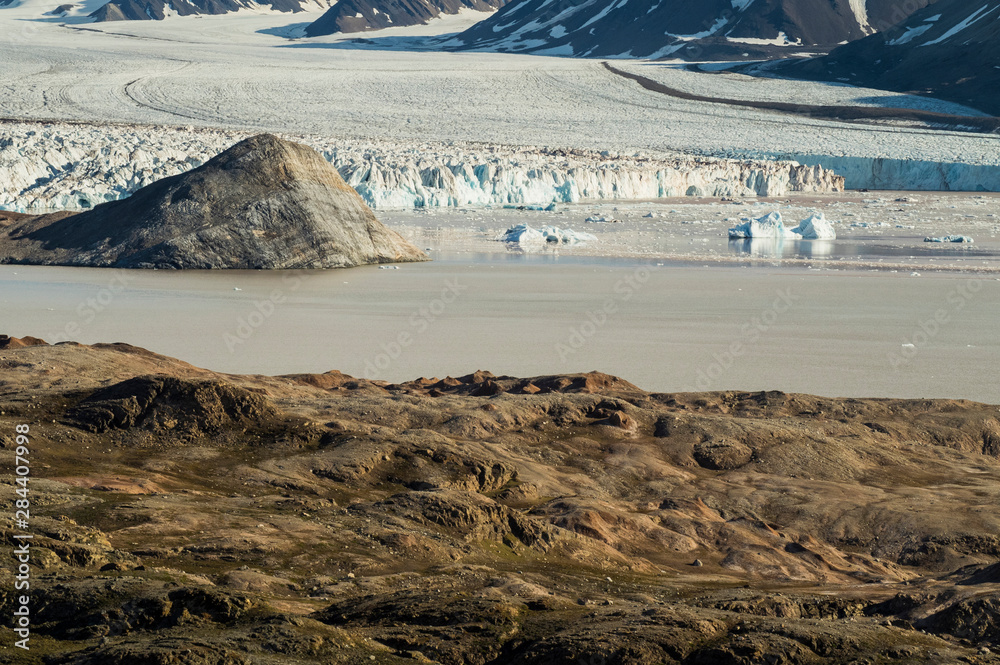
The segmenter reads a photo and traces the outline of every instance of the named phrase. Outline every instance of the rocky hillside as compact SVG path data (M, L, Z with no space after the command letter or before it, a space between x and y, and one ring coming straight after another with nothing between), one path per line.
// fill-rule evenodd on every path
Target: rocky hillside
M131 268L270 269L347 267L361 264L427 260L425 254L379 222L355 190L346 184L333 166L311 148L266 134L246 139L193 170L152 183L123 200L105 203L80 214L59 213L36 216L5 213L0 223L0 262Z
M585 0L581 2L552 2L548 0L519 0L504 7L494 15L463 32L448 44L450 48L600 57L671 57L691 60L778 57L791 50L815 47L826 49L843 42L858 39L888 27L928 4L928 0L899 3L894 0L870 0L864 3L853 0L712 0L705 2L684 2L680 0L634 0L625 3L612 0Z
M437 663L457 665L572 663L663 664L999 663L1000 523L1000 428L997 407L962 401L833 399L780 393L653 394L614 377L596 373L519 379L482 373L392 385L333 373L274 377L220 375L127 345L29 345L11 342L0 353L0 455L11 470L17 454L30 459L32 661L52 665L318 663ZM16 605L11 568L0 569L1 620L9 627ZM15 426L31 427L18 452ZM23 530L4 525L6 541Z
M795 63L780 70L784 75L820 80L843 81L865 86L924 94L965 104L994 115L1000 115L1000 3L996 0L939 0L902 23L884 32L838 48L825 57Z
M442 15L456 14L465 9L483 12L491 12L504 5L508 0L341 0L336 3L320 18L306 27L305 34L310 37L339 33L351 33L388 28L424 24L429 20Z
M128 20L161 20L170 15L223 14L245 9L267 8L283 12L300 12L308 5L314 5L317 1L323 6L330 4L322 0L137 0L112 0L89 15L98 22Z

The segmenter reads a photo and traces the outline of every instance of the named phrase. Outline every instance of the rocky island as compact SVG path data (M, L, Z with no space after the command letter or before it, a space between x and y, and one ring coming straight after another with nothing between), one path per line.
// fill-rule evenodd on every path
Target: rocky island
M428 260L424 253L378 221L361 197L343 181L336 169L311 148L264 133L238 143L196 169L152 183L123 200L109 202L77 214L62 212L34 216L0 211L0 263L170 269L294 269L350 267L355 265Z

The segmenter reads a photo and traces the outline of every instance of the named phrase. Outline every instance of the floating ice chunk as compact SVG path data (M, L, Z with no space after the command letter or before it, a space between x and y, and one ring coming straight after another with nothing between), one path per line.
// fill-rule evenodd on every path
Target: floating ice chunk
M973 243L974 239L968 236L958 235L950 235L942 237L925 237L923 242L944 243Z
M570 229L563 229L553 226L546 226L540 232L525 224L520 224L510 228L505 232L498 239L504 242L525 245L537 245L546 243L575 245L596 241L597 237L588 233L574 231Z
M796 233L804 239L810 239L829 240L836 239L836 232L831 223L826 220L823 213L812 215L806 219L801 221L799 225L790 231Z
M799 234L791 229L787 229L783 223L779 212L772 212L759 218L747 221L728 230L729 238L802 238Z
M577 232L570 229L560 229L554 226L546 226L541 231L547 242L566 244L583 244L597 240L596 236L592 234L583 232Z
M546 242L546 238L543 233L530 227L526 224L522 223L510 228L501 235L498 239L504 242L522 244L541 244Z

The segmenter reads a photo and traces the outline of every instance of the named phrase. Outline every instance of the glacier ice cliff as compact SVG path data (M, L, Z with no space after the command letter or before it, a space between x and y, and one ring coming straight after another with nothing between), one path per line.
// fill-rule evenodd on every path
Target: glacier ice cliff
M445 143L344 142L320 137L288 137L315 148L337 167L344 179L374 208L517 205L542 205L590 200L622 200L685 196L782 196L792 192L826 192L843 190L844 179L824 167L782 161L718 159L705 157L629 155L592 151ZM137 125L106 125L10 123L0 126L0 208L18 211L89 208L103 202L121 199L156 180L193 169L247 135L223 130L166 129Z
M763 156L780 160L790 160L808 166L821 166L844 177L846 189L941 191L1000 191L1000 164L984 164L922 160L918 156L911 159L826 155L787 154L782 153Z

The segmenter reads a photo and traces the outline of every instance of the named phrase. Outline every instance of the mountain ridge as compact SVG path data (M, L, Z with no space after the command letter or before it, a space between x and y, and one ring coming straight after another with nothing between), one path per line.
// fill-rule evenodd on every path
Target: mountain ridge
M823 57L793 62L775 69L782 76L841 82L933 96L961 103L995 115L1000 115L1000 2L996 0L939 0L886 31L839 47Z
M320 4L320 6L329 6L322 0L134 0L112 0L88 15L97 22L132 20L162 20L171 15L185 16L194 15L219 15L239 11L240 9L265 7L282 12L302 12L307 5Z
M305 36L312 37L340 33L355 33L394 27L419 25L439 16L457 14L464 10L472 10L482 12L492 12L506 4L509 0L339 0L322 16L305 28Z
M871 0L866 3L842 0L714 0L696 4L686 4L673 0L584 0L580 2L545 0L523 0L503 6L497 13L456 36L447 46L456 50L489 50L589 57L674 57L692 60L725 57L745 58L766 51L831 47L842 42L861 38L927 5L929 0L915 0L903 6L893 0Z

